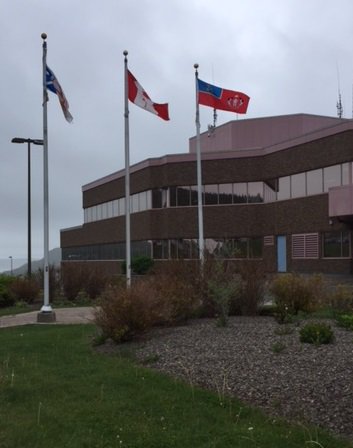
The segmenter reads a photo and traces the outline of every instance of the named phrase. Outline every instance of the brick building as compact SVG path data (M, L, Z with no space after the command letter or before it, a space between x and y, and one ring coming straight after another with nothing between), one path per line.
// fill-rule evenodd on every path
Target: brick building
M352 173L353 151L353 120L302 114L291 115L232 121L218 127L213 132L201 134L204 232L206 250L237 260L252 259L262 262L267 272L319 272L335 274L351 274L351 239L353 216L353 190ZM131 167L130 175L131 185L131 236L132 256L144 254L158 260L198 258L198 236L195 137L190 139L189 153L170 155L145 160ZM119 272L119 264L125 257L125 226L124 169L82 186L84 221L81 226L61 230L61 243L63 263L82 262L103 265L108 272Z

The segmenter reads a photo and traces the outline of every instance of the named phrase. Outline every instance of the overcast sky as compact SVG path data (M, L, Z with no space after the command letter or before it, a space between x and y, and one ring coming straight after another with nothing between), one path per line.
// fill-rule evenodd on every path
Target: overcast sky
M131 164L153 157L188 151L188 139L195 134L195 107L194 62L199 63L199 79L230 89L242 91L251 97L247 115L237 117L243 119L267 116L301 113L337 116L336 104L340 85L345 118L352 118L353 50L353 2L349 0L217 0L61 0L57 2L45 0L0 0L1 101L0 106L0 142L1 154L0 177L0 262L9 269L9 255L15 260L27 258L27 145L11 144L12 137L42 138L42 32L47 32L47 61L64 89L74 120L71 125L65 121L57 97L50 93L48 108L50 227L50 249L60 246L60 229L83 224L82 185L124 168L124 127L123 50L129 50L129 68L155 102L168 102L171 120L166 122L130 103L130 154ZM32 146L32 254L34 259L43 257L43 163L41 146ZM212 108L201 107L201 131L205 131L212 120ZM218 112L218 125L235 118L234 113Z

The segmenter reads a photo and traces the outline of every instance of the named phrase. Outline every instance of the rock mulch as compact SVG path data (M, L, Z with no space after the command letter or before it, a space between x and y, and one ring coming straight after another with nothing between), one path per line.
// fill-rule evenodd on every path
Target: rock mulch
M291 325L288 332L271 317L231 317L228 326L224 328L217 327L215 319L204 319L191 321L188 325L170 328L157 329L144 341L137 344L136 355L140 362L149 361L149 366L185 380L190 383L217 391L221 398L228 394L236 396L245 402L259 407L274 416L281 416L292 420L311 423L353 440L353 333L337 327L333 321L328 321L335 333L335 343L318 346L299 342L299 330L307 321L303 322L299 325Z

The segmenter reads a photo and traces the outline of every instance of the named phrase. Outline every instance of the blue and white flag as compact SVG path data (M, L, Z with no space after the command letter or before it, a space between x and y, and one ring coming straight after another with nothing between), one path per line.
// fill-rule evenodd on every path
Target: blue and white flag
M69 111L69 104L66 98L63 90L55 75L51 69L46 65L46 88L57 95L63 112L66 120L70 123L72 122L73 118Z

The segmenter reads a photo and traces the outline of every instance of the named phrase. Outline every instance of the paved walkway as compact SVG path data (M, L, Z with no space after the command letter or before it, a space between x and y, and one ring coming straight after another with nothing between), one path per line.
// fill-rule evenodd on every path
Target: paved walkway
M51 324L72 324L89 323L93 321L94 317L94 307L80 307L78 308L68 308L52 309L55 313L56 317L56 322ZM35 324L44 325L37 322L37 317L38 311L31 312L20 314L4 316L0 317L0 328L10 327L24 325Z

